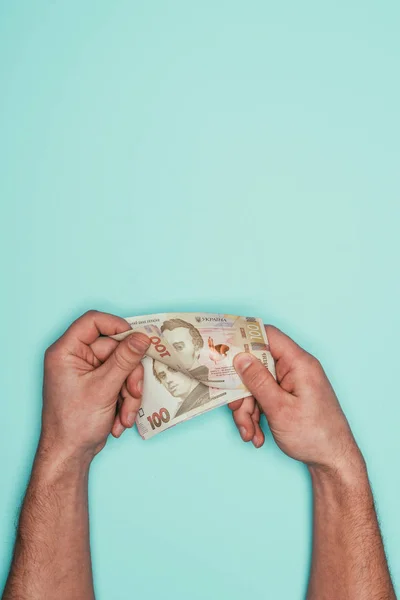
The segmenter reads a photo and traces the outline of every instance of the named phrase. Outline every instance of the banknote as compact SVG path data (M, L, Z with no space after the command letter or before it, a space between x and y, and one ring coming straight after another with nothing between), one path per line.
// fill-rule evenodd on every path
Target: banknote
M269 349L267 336L261 319L224 314L198 313L163 313L159 314L125 318L130 327L126 332L111 337L120 341L135 331L140 331L150 338L151 343L143 362L145 372L142 404L137 417L137 427L142 438L147 439L166 429L211 409L250 395L234 368L233 359L239 352L249 352L256 356L270 371L275 378L275 365Z

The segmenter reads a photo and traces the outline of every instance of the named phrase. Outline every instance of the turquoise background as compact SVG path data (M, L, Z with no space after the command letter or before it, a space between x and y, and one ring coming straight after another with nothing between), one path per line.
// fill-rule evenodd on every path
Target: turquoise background
M394 580L400 585L398 340L400 335L398 260L399 256L400 6L397 1L204 1L6 0L0 1L0 167L2 287L2 399L1 408L0 583L5 580L14 538L14 527L39 433L43 351L76 317L91 307L125 316L171 310L216 311L255 315L282 328L322 360L368 462L370 474ZM304 598L310 560L311 494L306 468L280 453L269 434L263 450L241 443L226 406L143 442L135 432L126 432L120 441L111 440L92 466L90 486L90 514L95 584L98 599L195 599Z

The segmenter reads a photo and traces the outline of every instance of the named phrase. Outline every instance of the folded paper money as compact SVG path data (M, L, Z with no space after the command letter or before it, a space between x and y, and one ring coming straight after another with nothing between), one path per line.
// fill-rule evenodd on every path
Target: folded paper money
M163 313L159 314L125 318L131 329L123 333L111 337L119 341L135 331L142 332L150 338L151 344L143 361L145 375L142 402L136 421L139 433L143 439L147 439L168 428L214 408L244 397L251 395L237 374L233 366L233 359L239 352L249 352L257 357L276 378L274 361L270 353L266 332L261 319L223 314L199 313Z

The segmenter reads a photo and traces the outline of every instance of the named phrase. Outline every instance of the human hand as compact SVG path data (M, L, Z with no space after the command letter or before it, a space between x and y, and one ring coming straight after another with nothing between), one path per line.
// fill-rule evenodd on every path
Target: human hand
M235 368L253 397L231 403L234 419L244 440L253 442L258 448L263 444L264 438L259 425L259 410L257 402L265 414L273 436L278 446L289 456L307 464L336 469L347 461L361 456L347 421L332 387L319 361L304 350L277 328L267 325L266 330L270 345L270 351L276 362L277 382L269 371L253 355L242 353L236 356L234 362Z
M42 430L40 443L41 447L55 449L65 456L88 456L89 460L103 448L110 433L117 437L121 435L124 429L133 425L141 402L143 379L143 368L141 360L151 341L144 334L134 333L120 342L99 335L108 336L126 331L128 326L125 320L114 315L93 311L89 311L73 323L65 333L46 351L44 367Z

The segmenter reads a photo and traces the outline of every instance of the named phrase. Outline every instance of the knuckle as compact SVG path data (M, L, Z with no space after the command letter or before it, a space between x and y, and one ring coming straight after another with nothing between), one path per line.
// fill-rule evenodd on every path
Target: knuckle
M58 357L58 352L56 347L53 343L52 345L48 347L45 351L44 355L44 359L46 364L54 362Z
M314 367L319 371L323 371L323 366L318 358L314 358Z
M308 356L308 364L310 368L317 371L318 370L322 370L322 366L319 360L314 356L310 354Z
M317 369L320 364L317 358L307 352L303 352L305 353L301 356L301 366L308 371ZM300 360L299 363L300 365Z
M85 314L86 316L93 317L98 314L98 311L94 309L92 309L88 310Z
M322 365L318 359L311 354L307 354L302 365L302 372L308 383L313 386L318 384L325 376L325 372Z

